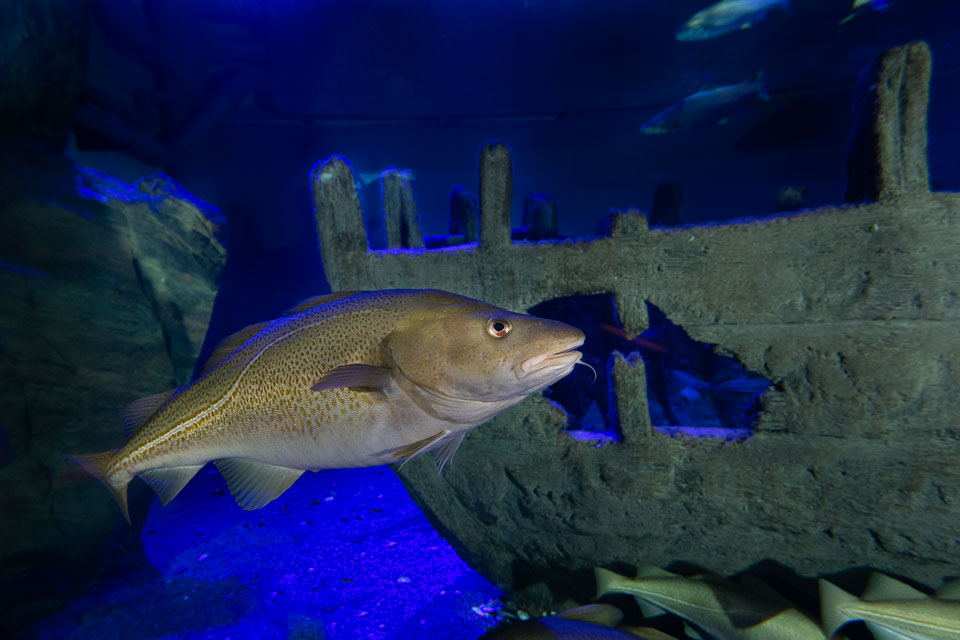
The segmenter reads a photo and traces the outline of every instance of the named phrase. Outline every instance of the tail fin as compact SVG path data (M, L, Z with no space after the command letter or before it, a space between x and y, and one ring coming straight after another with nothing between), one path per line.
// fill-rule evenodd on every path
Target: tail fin
M99 480L106 486L118 503L129 525L130 521L127 499L127 487L130 481L129 477L114 481L108 472L116 454L113 450L99 453L67 456L68 458L79 464L83 469Z

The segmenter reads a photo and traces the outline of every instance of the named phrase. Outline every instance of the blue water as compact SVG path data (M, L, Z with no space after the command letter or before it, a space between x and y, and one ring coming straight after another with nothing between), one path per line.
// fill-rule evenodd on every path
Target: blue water
M413 639L476 638L495 621L472 610L498 598L499 590L464 563L427 522L390 467L306 473L289 491L260 511L246 512L236 505L219 473L211 465L200 473L166 508L153 501L142 535L148 565L136 573L111 577L38 626L30 637L40 639L99 640L107 638L141 639L228 640L395 638Z

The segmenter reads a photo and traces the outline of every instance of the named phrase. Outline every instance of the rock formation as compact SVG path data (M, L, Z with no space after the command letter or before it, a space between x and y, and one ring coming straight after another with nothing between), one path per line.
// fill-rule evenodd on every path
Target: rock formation
M135 527L127 526L108 493L67 458L66 454L105 450L123 443L123 429L116 409L132 400L188 382L204 338L216 292L216 278L227 257L216 235L222 222L217 211L190 198L176 183L163 176L153 176L133 187L91 170L77 168L63 156L35 143L5 141L0 167L0 380L0 487L0 595L5 603L0 629L54 608L97 569L110 570L140 552L138 518L143 519L149 494L141 488L131 491Z

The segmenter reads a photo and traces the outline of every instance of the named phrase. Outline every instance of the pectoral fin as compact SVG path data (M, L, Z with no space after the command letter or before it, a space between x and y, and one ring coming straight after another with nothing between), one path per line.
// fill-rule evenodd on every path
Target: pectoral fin
M141 472L137 475L147 483L156 493L164 506L168 504L183 488L204 465L198 465L163 468L159 468Z
M390 370L383 367L361 364L350 364L337 367L325 373L311 388L315 391L321 391L339 388L348 388L354 391L368 392L373 391L383 391L389 384L392 378Z
M278 497L289 488L305 470L293 469L268 464L248 458L229 458L215 461L216 465L225 479L231 492L240 506L247 511L259 509Z

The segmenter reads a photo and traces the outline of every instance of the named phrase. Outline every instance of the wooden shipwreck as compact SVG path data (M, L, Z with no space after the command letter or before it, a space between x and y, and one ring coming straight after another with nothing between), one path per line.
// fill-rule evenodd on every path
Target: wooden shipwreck
M334 290L426 287L451 290L520 311L553 298L610 292L627 335L646 329L648 301L694 337L774 382L750 440L739 443L662 436L650 426L643 360L616 356L609 375L621 418L622 443L598 448L563 435L566 415L537 396L470 434L440 478L427 459L405 466L400 477L431 518L470 561L502 586L546 607L567 597L592 598L591 567L612 563L665 565L684 560L721 573L732 573L768 559L809 577L866 565L934 584L960 566L960 194L930 192L927 166L926 117L931 60L925 43L913 43L879 56L865 82L848 169L848 204L729 224L650 229L642 212L613 215L608 236L549 242L510 241L511 158L506 145L490 144L481 151L478 242L440 249L424 249L409 184L397 175L384 188L391 250L369 251L359 201L349 166L337 156L317 164L311 174L318 234L328 280Z

